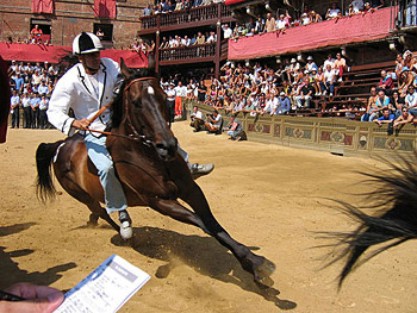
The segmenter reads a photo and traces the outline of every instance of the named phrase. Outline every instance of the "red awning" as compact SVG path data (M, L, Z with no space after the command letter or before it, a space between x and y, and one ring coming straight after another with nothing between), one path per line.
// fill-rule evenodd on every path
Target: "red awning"
M331 20L305 26L301 26L288 29L284 34L277 32L267 33L250 37L239 38L238 40L229 40L228 60L241 60L297 53L305 51L310 51L320 48L331 47L380 39L389 37L392 26L391 12L391 8L385 8L364 15L360 14L350 17L345 17L338 20Z
M230 5L234 5L246 2L249 0L226 0L225 3L225 5L230 6Z
M62 57L72 53L71 47L59 46L46 46L39 44L21 44L13 43L15 44L0 43L0 56L2 56L4 60L10 61L12 60L28 62L43 62L47 61L50 63L58 63ZM101 55L104 57L108 57L118 62L119 62L121 57L125 60L126 65L131 68L144 68L148 67L148 58L145 54L127 50L120 50L111 49L102 51Z

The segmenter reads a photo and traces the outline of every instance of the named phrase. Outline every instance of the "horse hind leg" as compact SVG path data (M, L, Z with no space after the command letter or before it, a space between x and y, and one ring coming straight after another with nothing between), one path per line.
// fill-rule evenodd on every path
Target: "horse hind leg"
M90 211L91 211L87 225L92 226L96 226L98 223L98 219L100 218L104 220L109 224L118 232L120 232L120 228L113 220L107 212L100 204L98 201L93 201L91 202L86 204Z
M115 223L107 212L100 204L97 200L94 199L78 185L71 180L67 178L60 180L60 182L63 188L73 197L79 201L87 206L91 212L87 225L92 226L96 226L98 223L98 219L101 218L107 222L118 232L120 231L120 227Z

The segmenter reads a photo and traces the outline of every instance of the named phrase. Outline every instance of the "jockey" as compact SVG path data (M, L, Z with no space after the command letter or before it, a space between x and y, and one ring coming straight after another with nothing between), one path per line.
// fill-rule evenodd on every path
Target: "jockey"
M110 109L105 110L99 117L92 121L98 110L112 101L114 96L113 91L120 81L120 71L118 63L108 58L100 58L100 51L103 47L98 37L90 32L83 32L76 36L73 42L73 53L78 56L79 63L75 65L59 80L51 97L47 114L50 123L69 136L73 135L77 129L83 135L89 157L98 170L100 181L104 191L106 210L109 214L117 211L119 215L120 226L120 234L123 239L130 239L133 234L130 217L127 211L127 201L122 186L115 173L111 157L106 147L106 136L96 132L86 131L91 130L104 131L110 122ZM214 168L213 164L200 165L196 164L188 164L193 175L205 175L211 172ZM184 150L178 150L187 162L188 156ZM73 109L75 118L69 117L68 112L71 107Z

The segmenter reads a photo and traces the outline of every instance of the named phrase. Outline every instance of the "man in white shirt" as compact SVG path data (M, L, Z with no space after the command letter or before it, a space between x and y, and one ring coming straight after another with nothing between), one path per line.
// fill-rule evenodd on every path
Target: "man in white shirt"
M19 95L17 92L17 90L13 90L12 97L11 95L10 102L10 112L12 116L12 128L19 128L20 110L19 108L21 103Z
M24 113L24 128L31 128L32 121L31 120L31 113L30 98L27 91L25 91L21 99L21 101Z
M331 98L334 94L334 85L336 81L337 73L335 69L332 69L331 65L329 64L328 63L324 71L324 79L325 89L326 89L324 93L330 92L330 96Z
M224 24L222 27L223 33L223 38L226 39L227 39L231 37L233 32L231 28L230 28L228 24Z
M40 129L44 129L46 128L48 124L47 113L46 114L49 104L49 99L44 95L43 94L39 103L39 127Z
M203 129L201 128L203 127L205 122L203 113L201 112L197 106L193 106L193 111L190 116L191 120L190 126L194 128L194 132L198 132Z

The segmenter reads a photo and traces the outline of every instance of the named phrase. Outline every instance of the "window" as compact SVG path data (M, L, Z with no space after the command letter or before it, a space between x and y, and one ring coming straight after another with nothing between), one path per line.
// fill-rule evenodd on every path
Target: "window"
M51 41L52 26L51 20L47 19L31 19L29 33L28 31L29 35L36 26L39 30L40 28L42 34L36 42L41 43L50 43Z
M93 33L97 35L102 41L105 41L112 42L113 32L113 25L111 24L106 24L94 23L93 28ZM101 33L102 35L99 34Z

